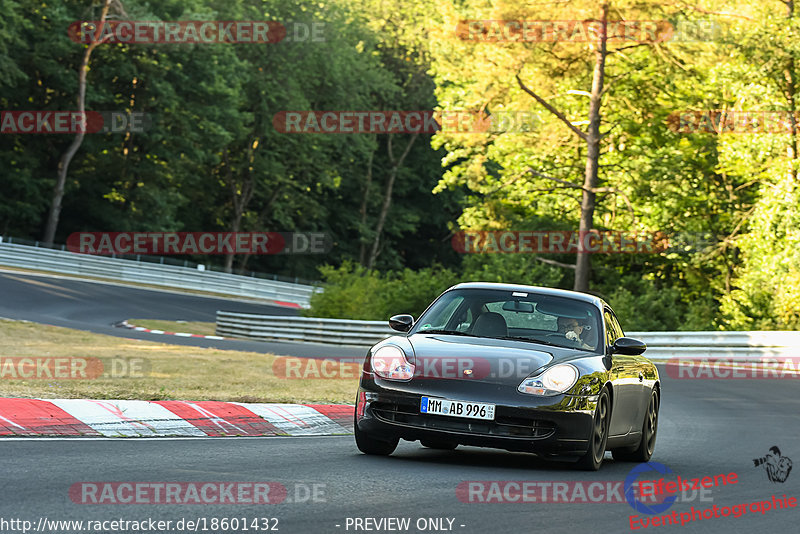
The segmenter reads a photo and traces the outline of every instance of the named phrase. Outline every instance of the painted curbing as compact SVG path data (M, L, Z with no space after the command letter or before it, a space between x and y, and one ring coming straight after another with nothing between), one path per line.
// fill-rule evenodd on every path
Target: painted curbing
M212 401L150 401L128 400L46 399L0 398L0 436L26 436L141 437L305 436L317 436L351 434L352 430L353 405L244 403Z
M232 339L220 336L210 335L204 335L187 333L177 332L172 332L147 328L133 325L126 320L115 325L141 332L163 335L168 335L180 337L184 337L201 338L215 340L219 340Z

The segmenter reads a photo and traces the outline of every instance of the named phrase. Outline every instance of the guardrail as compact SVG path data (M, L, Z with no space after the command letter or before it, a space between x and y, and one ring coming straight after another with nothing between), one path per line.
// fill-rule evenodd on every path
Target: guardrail
M666 360L674 357L691 358L724 358L745 361L800 356L800 332L775 331L715 332L627 332L627 336L640 339L649 345L645 355L652 360ZM390 329L386 321L364 321L260 315L218 311L216 322L217 335L262 340L294 341L366 347L397 333Z
M765 358L787 358L800 356L800 332L789 331L707 331L705 332L627 332L627 336L640 339L646 343L648 348L644 355L653 360L665 360L676 357L691 359L722 358L743 361L759 361Z
M362 321L315 318L274 316L218 311L216 318L216 334L222 336L262 340L294 341L367 347L396 333L388 325L387 321Z
M283 301L307 308L312 294L322 289L314 286L205 270L201 264L198 268L135 261L126 259L73 253L69 251L9 243L3 240L0 244L0 266L25 268L65 274L80 275L116 281L131 282L174 288L203 291L242 297Z

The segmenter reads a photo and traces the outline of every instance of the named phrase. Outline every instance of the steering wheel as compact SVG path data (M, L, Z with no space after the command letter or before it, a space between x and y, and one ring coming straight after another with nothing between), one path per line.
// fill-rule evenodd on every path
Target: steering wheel
M544 336L544 341L550 341L557 344L568 347L582 348L582 341L574 340L567 338L565 334L561 333L551 333Z

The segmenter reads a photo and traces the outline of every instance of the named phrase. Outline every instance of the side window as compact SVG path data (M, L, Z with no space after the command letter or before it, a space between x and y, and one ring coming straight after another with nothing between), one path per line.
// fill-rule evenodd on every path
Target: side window
M467 307L465 311L459 319L455 328L456 331L463 332L467 332L469 329L473 321L472 310Z
M606 331L606 345L609 346L613 345L614 341L620 337L622 337L621 332L619 329L619 326L612 314L609 310L604 310L604 320Z
M477 316L474 310L477 305L471 301L463 301L459 306L452 318L447 327L459 332L469 332Z
M423 325L429 328L439 329L444 328L455 312L460 304L464 301L463 296L454 298L439 312L438 317L435 322L437 324Z
M454 316L461 306L464 300L464 296L445 295L434 303L432 308L425 313L424 317L424 321L419 328L419 332L435 329L443 329L448 324L458 322Z

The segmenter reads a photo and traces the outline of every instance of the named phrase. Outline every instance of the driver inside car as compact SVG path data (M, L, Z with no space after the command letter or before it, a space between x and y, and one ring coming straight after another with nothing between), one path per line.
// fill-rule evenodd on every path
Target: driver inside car
M589 329L585 323L574 318L566 317L558 317L557 322L559 332L565 335L566 338L579 344L583 348L589 350L594 350L594 346L587 344L588 339L584 341L584 332L588 332Z

